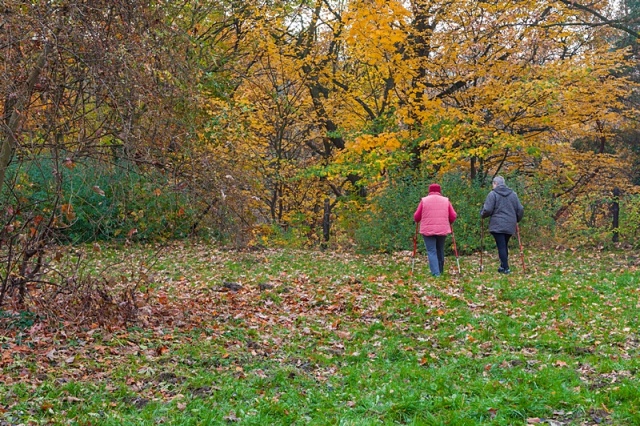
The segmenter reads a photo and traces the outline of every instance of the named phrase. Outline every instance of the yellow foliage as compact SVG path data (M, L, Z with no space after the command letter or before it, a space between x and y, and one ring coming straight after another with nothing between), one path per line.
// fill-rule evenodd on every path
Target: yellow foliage
M355 140L347 144L347 149L351 150L359 154L375 150L386 152L392 152L401 147L401 143L398 139L396 134L390 133L383 133L376 135L362 135L355 138Z
M634 84L616 73L628 64L624 52L610 49L611 30L602 26L573 26L577 22L589 22L593 17L561 3L539 0L480 2L470 0L418 2L386 0L353 0L334 4L319 2L294 8L256 6L245 23L253 32L240 42L246 54L234 70L239 83L232 100L204 99L201 106L211 118L211 125L198 134L207 150L239 171L248 193L252 193L251 207L269 219L292 223L299 211L318 218L324 197L335 199L355 189L353 179L375 191L385 186L387 169L404 167L413 154L431 171L469 170L471 160L478 161L487 175L514 169L556 180L560 193L581 182L594 181L593 174L622 183L623 177L613 157L584 155L571 147L571 142L583 138L600 138L609 142L612 133L623 125L627 107L620 102ZM578 159L590 163L588 169L578 164Z

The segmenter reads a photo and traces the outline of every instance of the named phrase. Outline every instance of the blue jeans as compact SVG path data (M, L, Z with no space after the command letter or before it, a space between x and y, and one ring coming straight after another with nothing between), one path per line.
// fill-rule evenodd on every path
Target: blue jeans
M440 276L444 269L444 249L446 236L428 236L422 235L427 252L430 270L432 275L436 276Z
M511 234L499 233L492 233L495 240L498 251L500 262L500 267L504 270L509 270L508 254L508 243L511 237Z

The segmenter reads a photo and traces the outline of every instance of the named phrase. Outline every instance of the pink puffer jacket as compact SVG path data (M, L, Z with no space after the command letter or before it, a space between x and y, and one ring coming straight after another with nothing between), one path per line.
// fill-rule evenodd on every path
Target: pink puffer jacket
M427 196L422 198L414 215L414 222L420 222L420 234L427 236L443 235L447 235L451 233L451 224L457 219L457 214L454 209L448 198L443 196L437 192L432 192Z

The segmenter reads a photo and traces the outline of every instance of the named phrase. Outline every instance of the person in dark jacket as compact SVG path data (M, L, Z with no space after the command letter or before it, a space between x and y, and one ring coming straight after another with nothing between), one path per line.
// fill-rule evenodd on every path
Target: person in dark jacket
M510 239L516 232L517 223L520 222L524 214L524 209L517 195L513 190L506 186L503 176L495 176L492 182L493 189L487 196L481 211L481 218L490 217L489 226L489 231L495 239L500 261L499 273L510 274L508 259L508 243Z

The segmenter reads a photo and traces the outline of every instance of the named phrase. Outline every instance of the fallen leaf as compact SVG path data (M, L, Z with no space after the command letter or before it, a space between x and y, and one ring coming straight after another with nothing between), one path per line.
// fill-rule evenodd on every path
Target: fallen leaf
M341 339L348 340L351 338L351 334L349 332L343 331L337 331L336 333Z
M71 158L67 157L64 161L63 164L65 167L71 170L75 167L75 164Z
M99 195L104 197L105 196L105 192L97 185L94 185L92 188L93 191Z
M227 416L223 417L223 420L230 422L239 422L241 419L236 416L235 412L231 411Z

